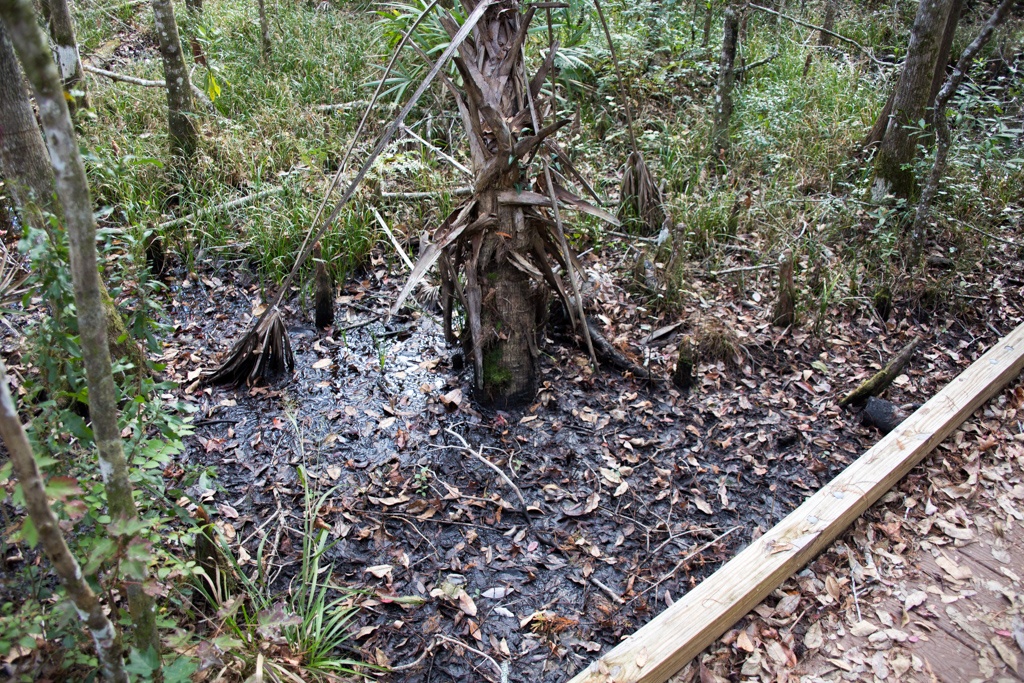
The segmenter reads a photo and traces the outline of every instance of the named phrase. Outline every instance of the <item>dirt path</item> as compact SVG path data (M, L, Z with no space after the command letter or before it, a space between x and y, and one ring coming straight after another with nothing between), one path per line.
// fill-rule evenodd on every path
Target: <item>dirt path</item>
M1020 680L1024 639L1024 489L1024 384L1016 383L986 405L806 569L786 583L672 680L676 683L734 680L793 681L936 681L944 683Z

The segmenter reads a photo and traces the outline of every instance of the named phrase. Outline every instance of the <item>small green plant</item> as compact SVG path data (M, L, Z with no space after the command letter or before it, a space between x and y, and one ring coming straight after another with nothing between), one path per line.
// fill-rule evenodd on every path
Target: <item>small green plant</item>
M424 466L413 476L413 486L421 497L427 497L430 493L430 483L434 478L434 474L432 470L429 466Z
M388 338L383 335L379 336L371 330L370 333L374 347L378 362L379 371L383 375L386 371L388 356L390 345Z
M378 668L341 654L352 633L350 625L359 608L354 602L358 591L338 585L332 579L332 570L323 564L324 556L333 546L319 518L325 503L337 494L338 486L321 492L310 479L305 464L296 468L296 477L303 490L303 520L302 551L299 570L285 595L272 591L273 577L266 575L264 557L266 538L259 544L255 559L256 571L248 575L227 547L222 545L220 550L232 565L239 593L235 595L217 594L216 586L223 584L211 581L198 584L215 590L203 590L210 603L218 606L219 627L212 640L218 647L245 662L244 673L281 681L335 681L339 675L359 676L361 670ZM306 456L297 422L290 416L291 423L295 429L302 462L306 463Z

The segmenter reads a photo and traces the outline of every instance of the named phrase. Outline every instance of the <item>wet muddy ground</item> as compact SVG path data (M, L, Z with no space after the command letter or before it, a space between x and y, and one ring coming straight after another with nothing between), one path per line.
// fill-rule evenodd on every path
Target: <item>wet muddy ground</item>
M391 681L498 681L506 661L511 680L562 681L657 614L775 523L880 437L853 412L838 408L839 397L878 369L915 335L925 339L914 361L887 395L899 405L921 404L1019 320L1020 283L990 281L985 305L1003 313L1000 322L963 323L960 317L933 316L924 324L898 312L885 324L873 310L849 312L821 335L770 327L770 278L708 286L709 295L698 297L675 334L647 347L638 344L652 330L677 320L646 315L623 289L595 297L610 340L657 375L669 374L680 335L712 317L736 333L742 346L737 363L701 364L693 392L590 368L584 352L565 337L548 330L537 401L518 413L501 413L473 407L470 370L462 368L458 351L445 345L436 315L421 309L383 321L400 278L379 269L344 284L337 300L338 325L330 335L315 330L298 297L287 317L297 364L293 378L264 388L202 388L198 380L245 330L260 296L243 273L171 278L167 311L176 328L163 356L188 401L199 407L185 460L215 467L219 490L196 491L249 572L262 542L265 568L283 589L295 573L302 546L304 503L299 467L319 491L331 491L314 522L336 542L327 555L338 583L367 589L352 644L370 661L402 668ZM519 489L528 507L525 511L516 491L483 458L502 470Z

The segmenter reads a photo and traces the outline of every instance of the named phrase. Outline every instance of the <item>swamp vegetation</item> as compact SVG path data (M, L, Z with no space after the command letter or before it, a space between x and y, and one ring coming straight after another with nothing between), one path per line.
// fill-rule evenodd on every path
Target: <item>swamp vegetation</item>
M891 415L912 410L1024 318L1024 11L1011 0L808 0L519 3L515 0L343 2L48 0L0 0L0 305L3 449L0 470L0 676L18 680L311 681L565 681L773 525L879 437L848 393L879 374ZM738 658L708 675L737 676Z

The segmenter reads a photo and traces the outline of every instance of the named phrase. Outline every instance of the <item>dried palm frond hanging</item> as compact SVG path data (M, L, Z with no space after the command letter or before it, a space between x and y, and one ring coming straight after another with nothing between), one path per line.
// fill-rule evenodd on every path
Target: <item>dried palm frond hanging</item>
M620 195L619 218L626 227L639 225L643 234L653 234L661 230L666 220L666 216L663 207L663 196L660 188L653 178L643 156L638 150L634 150L628 156L623 174Z
M391 140L412 109L434 79L451 58L495 0L482 0L467 18L437 62L428 73L397 116L386 129L336 205L314 235L313 230L320 211L308 232L295 263L274 299L243 338L237 342L216 370L204 380L208 384L231 384L250 383L277 375L294 368L294 359L282 317L281 304L297 274L312 252L313 248L331 226L343 207L353 195L372 165ZM357 130L321 207L322 211L347 162L369 113L381 91L379 86ZM380 84L385 82L400 51L423 18L437 6L439 0L433 0L410 27L396 48Z
M627 160L623 175L620 196L619 217L627 229L634 229L646 235L656 234L663 229L666 220L661 189L653 177L639 149L636 139L628 85L623 76L612 38L599 0L593 0L606 38L617 80L617 87L626 115L628 133L632 150Z

